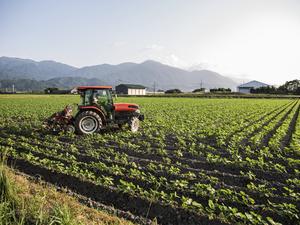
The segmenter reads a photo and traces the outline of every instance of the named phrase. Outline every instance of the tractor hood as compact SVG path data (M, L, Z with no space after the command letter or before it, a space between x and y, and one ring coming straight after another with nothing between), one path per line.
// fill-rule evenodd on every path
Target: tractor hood
M124 111L131 112L135 111L140 108L139 107L137 104L129 103L114 103L115 110L116 112L120 112Z

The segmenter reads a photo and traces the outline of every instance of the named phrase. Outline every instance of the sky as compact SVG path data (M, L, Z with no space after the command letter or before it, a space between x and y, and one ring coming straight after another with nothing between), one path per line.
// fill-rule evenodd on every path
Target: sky
M210 69L227 76L238 77L242 79L253 79L275 85L282 84L287 80L300 79L300 0L128 0L94 0L0 0L0 56L4 56L33 59L38 61L43 60L54 60L78 67L107 63L112 64L117 64L130 61L139 63L149 59L156 60L169 65L187 69Z

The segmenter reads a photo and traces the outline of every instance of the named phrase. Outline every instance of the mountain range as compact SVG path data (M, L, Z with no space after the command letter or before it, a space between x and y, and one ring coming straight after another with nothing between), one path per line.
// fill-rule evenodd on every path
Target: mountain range
M30 86L30 83L39 84L37 89L48 87L70 88L81 85L110 85L115 86L121 83L127 83L140 84L146 86L150 91L155 85L156 89L165 89L177 88L186 91L190 91L194 89L202 87L209 88L217 88L221 87L235 89L238 84L232 79L210 70L199 70L189 71L166 65L156 61L150 60L140 63L133 63L129 62L116 65L103 64L78 68L65 64L53 61L36 61L28 59L24 59L8 57L0 57L0 84L2 88L14 82L18 84L21 79Z

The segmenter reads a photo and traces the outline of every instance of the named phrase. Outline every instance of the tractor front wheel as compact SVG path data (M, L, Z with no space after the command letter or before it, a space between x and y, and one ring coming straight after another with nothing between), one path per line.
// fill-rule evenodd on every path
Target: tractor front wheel
M92 133L100 131L100 130L102 126L102 120L101 118L96 112L92 111L83 111L83 112L76 116L75 123L76 131L80 134L92 134Z

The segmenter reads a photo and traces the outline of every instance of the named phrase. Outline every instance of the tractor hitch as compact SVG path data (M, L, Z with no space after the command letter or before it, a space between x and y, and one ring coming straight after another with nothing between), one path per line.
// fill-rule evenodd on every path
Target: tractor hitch
M43 126L45 128L53 132L57 132L57 133L62 131L74 133L75 131L74 122L74 118L72 115L72 107L69 105L67 105L64 109L64 110L57 112L53 114L47 119L44 121Z

